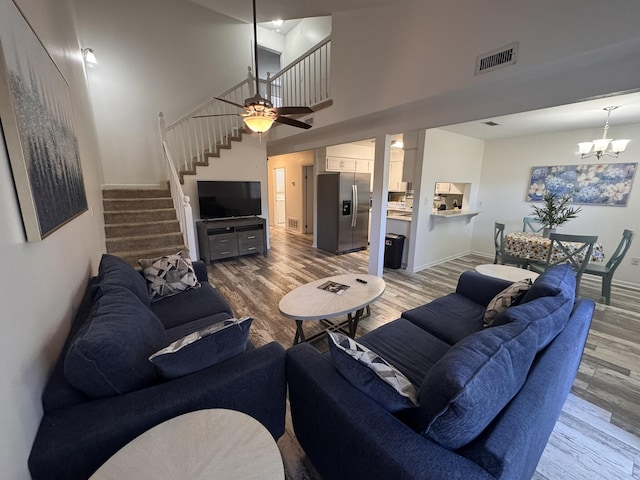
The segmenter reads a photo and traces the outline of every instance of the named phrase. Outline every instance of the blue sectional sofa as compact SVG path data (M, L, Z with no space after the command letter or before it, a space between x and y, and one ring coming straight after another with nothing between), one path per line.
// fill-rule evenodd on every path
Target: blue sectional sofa
M274 342L255 349L247 340L250 319L234 321L229 305L208 282L206 267L203 262L192 262L193 273L200 286L151 302L146 280L140 272L113 255L103 255L97 276L90 280L65 344L42 396L44 414L29 457L29 467L33 480L86 479L112 455L131 440L157 424L187 412L209 408L225 408L241 411L260 421L277 440L284 432L286 383L284 349ZM158 357L170 363L170 369L161 370L148 359L151 355L187 335L217 329L217 335L202 337L177 353ZM206 366L200 363L214 351Z
M416 393L412 398L405 385L402 390L404 407L380 397L379 380L358 360L352 369L340 355L341 350L331 343L329 352L322 354L308 344L300 344L287 350L287 375L294 432L308 457L324 479L526 479L532 476L575 378L586 340L595 304L589 299L574 300L575 278L569 266L557 266L546 272L497 313L491 327L484 327L487 307L498 294L512 285L508 282L469 271L460 276L456 292L404 313L401 317L357 339L362 349L369 349L402 373Z

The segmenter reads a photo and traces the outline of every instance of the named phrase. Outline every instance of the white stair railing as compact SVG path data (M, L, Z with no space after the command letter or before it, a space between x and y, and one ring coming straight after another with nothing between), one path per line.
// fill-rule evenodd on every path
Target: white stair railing
M321 42L289 64L289 65L273 76L267 76L267 97L276 107L287 106L312 106L320 104L330 98L330 71L331 59L330 36Z
M192 260L197 260L196 245L196 235L191 204L190 197L184 194L176 168L170 150L164 138L162 142L164 162L172 199L176 214L183 237L184 245L188 247L190 255ZM160 114L159 120L161 133L164 131L164 123L162 114Z
M220 145L228 145L231 138L237 137L244 128L240 109L214 98L205 104L197 108L165 127L164 120L160 122L161 136L171 154L179 179L185 172L194 173L197 165L205 163L206 155L217 153ZM327 38L298 58L281 71L266 80L259 80L261 94L271 101L274 106L314 106L330 99L330 37ZM246 79L217 97L225 99L243 106L246 99L255 95L255 79L249 66ZM193 118L206 115L217 115L203 118Z

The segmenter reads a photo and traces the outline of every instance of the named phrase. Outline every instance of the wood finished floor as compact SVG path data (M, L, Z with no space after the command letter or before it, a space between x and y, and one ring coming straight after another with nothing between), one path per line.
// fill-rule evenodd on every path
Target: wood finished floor
M533 478L537 480L556 479L640 479L640 291L614 286L610 307L598 302L580 368L571 393ZM251 339L254 344L261 345L275 340L286 348L291 345L295 330L294 322L281 316L278 310L279 300L293 288L322 277L344 273L367 273L368 251L336 256L311 247L311 236L293 234L279 228L271 228L271 248L267 257L254 255L216 262L208 268L210 281L228 300L237 316L249 315L254 318L251 330ZM371 316L361 321L358 330L359 336L399 317L401 312L425 303L454 291L460 273L493 260L479 255L468 255L413 274L401 270L385 269L383 277L387 285L385 293L371 307ZM299 480L320 478L309 463L296 440L290 419L287 415L287 432L278 442L284 460L287 478ZM581 286L581 296L600 301L600 284L597 278L584 276ZM313 335L314 331L306 322L305 333ZM321 350L327 347L320 341L315 346Z

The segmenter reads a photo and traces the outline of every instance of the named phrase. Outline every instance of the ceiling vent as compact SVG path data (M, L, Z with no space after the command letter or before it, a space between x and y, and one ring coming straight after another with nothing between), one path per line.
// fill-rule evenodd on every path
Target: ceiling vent
M510 65L515 64L518 51L518 42L515 42L509 45L478 56L476 60L475 71L475 75L498 69Z

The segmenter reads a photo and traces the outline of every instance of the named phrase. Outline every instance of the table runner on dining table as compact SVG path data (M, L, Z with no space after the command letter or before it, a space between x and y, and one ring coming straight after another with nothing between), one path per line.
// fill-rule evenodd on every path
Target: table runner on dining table
M504 241L504 249L506 254L516 257L533 261L546 262L551 241L549 238L544 238L541 234L529 232L511 232L506 235ZM591 261L604 261L604 253L602 245L596 241L592 250ZM582 246L583 244L579 242L563 242L568 249L573 252ZM552 255L554 260L558 260L564 257L560 250L555 249Z

